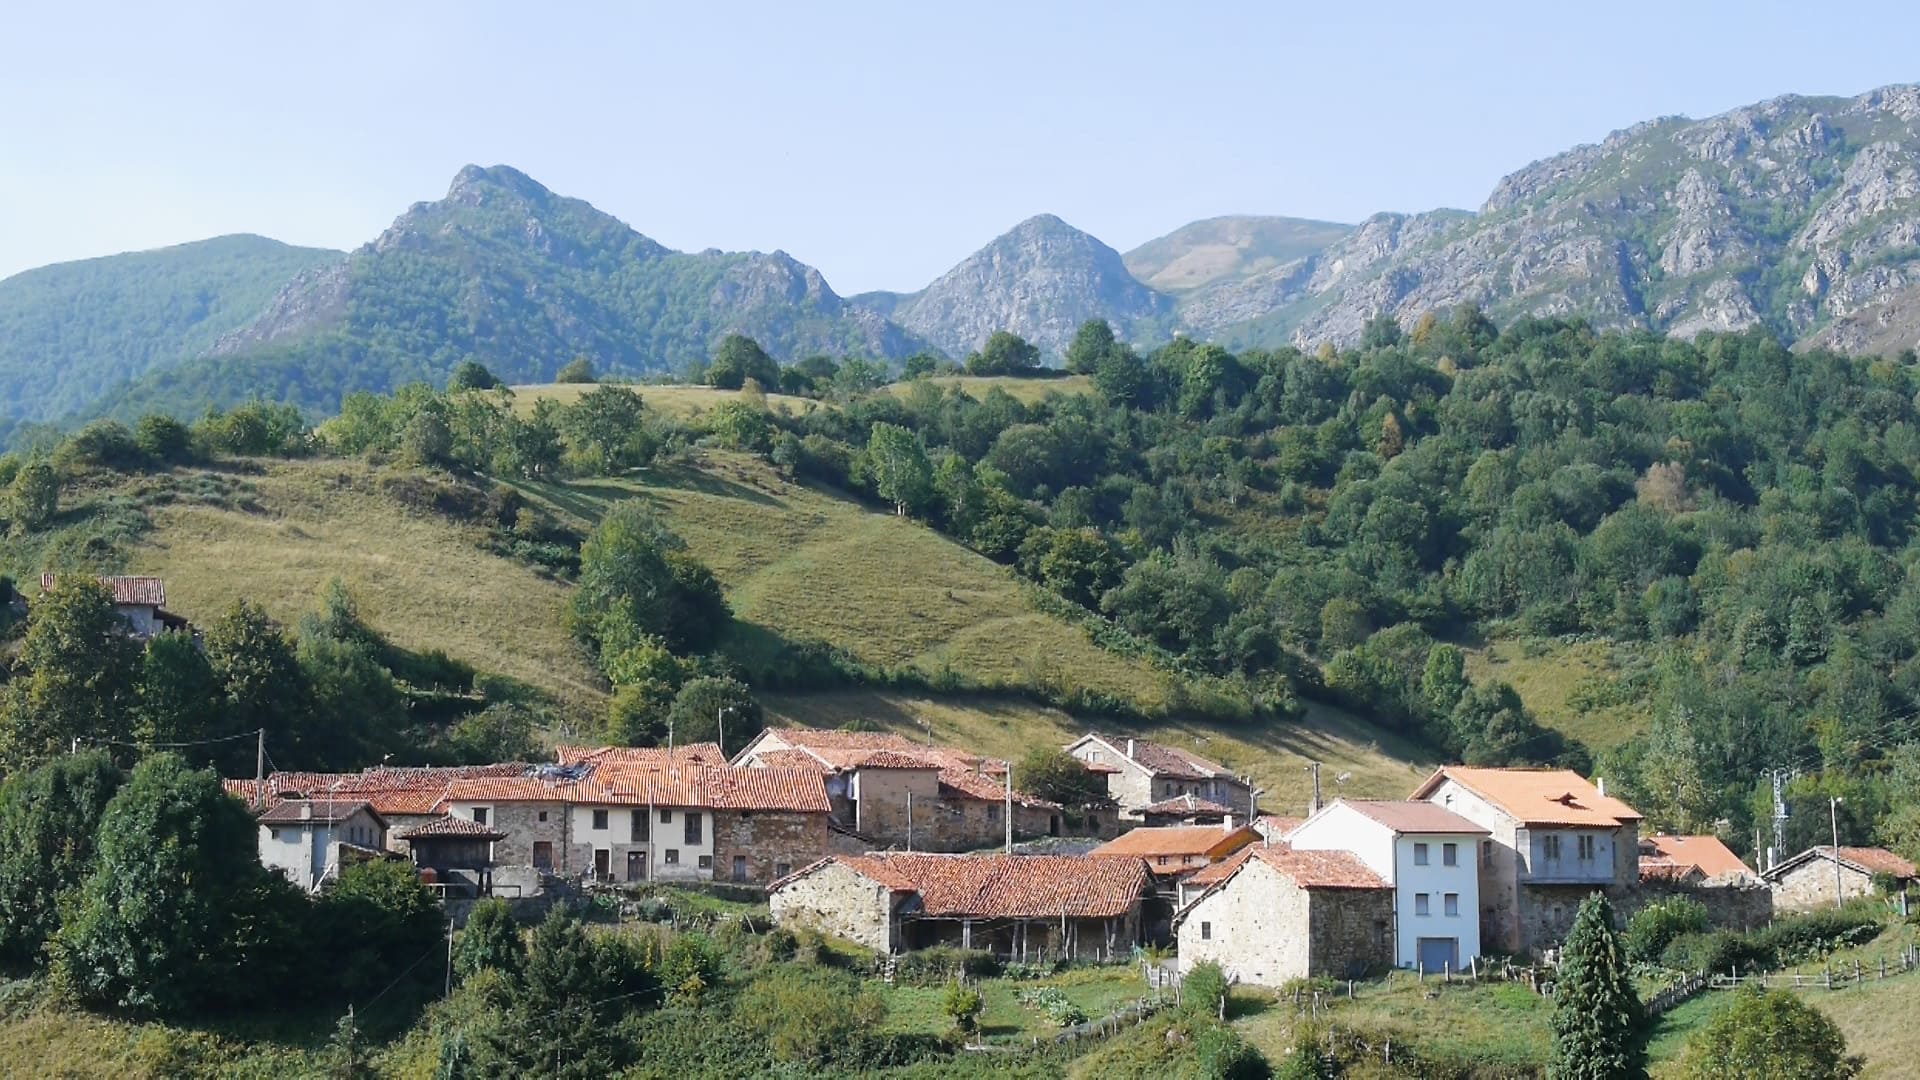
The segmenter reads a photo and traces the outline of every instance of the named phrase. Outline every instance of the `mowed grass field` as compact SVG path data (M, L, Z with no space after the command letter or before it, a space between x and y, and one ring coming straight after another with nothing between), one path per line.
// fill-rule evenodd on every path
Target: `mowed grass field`
M872 665L914 668L930 676L949 672L970 685L989 688L1084 687L1120 695L1151 709L1168 701L1169 677L1144 661L1101 650L1076 625L1032 609L1013 573L924 526L785 479L755 458L726 454L703 454L698 466L651 470L631 477L558 484L520 483L523 492L588 526L620 499L639 499L653 505L722 582L745 639L742 649L777 648L780 641L825 641Z
M482 670L516 678L566 700L599 699L598 679L563 625L568 588L523 565L482 551L479 530L407 510L374 489L374 470L356 460L275 461L247 480L254 491L250 509L181 502L150 510L154 526L128 553L128 572L163 576L169 608L204 626L241 598L249 598L288 625L317 607L323 587L336 576L347 584L367 620L408 650L439 649Z
M711 410L721 404L739 397L740 392L690 384L665 385L613 384L622 385L640 394L646 406L678 419L686 419ZM599 384L563 384L516 385L510 388L515 412L529 413L539 399L552 399L564 405L572 404L585 394L597 388ZM812 399L769 392L765 395L767 407L777 412L785 409L798 416L823 404Z
M1103 726L1100 733L1119 738L1132 736L1186 748L1253 776L1266 793L1260 799L1262 811L1304 817L1313 788L1309 762L1321 761L1323 797L1404 798L1435 764L1425 753L1394 740L1383 740L1382 733L1348 713L1314 703L1299 722L1244 728L1176 722L1147 725ZM931 737L938 743L969 748L989 756L1017 760L1033 746L1063 746L1091 730L1089 723L1062 711L1023 701L970 695L938 698L888 691L860 689L825 693L763 695L770 722L834 728L856 722L916 739Z
M1596 641L1531 643L1518 640L1500 640L1478 648L1464 649L1468 675L1477 683L1497 680L1510 683L1542 724L1578 740L1596 752L1616 746L1645 729L1650 718L1630 704L1583 710L1569 701L1583 681L1604 679L1620 674L1610 644Z

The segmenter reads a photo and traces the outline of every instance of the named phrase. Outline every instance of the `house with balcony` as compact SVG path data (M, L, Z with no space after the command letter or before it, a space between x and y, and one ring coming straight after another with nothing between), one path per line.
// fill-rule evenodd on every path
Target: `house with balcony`
M1459 971L1480 954L1480 912L1477 864L1481 843L1490 837L1490 830L1442 806L1425 801L1336 800L1290 831L1287 843L1296 850L1348 851L1377 874L1393 892L1393 966L1432 972Z
M1629 805L1604 793L1604 787L1566 769L1515 769L1443 766L1416 788L1410 798L1438 805L1489 831L1481 841L1477 860L1481 948L1524 955L1557 944L1567 935L1580 902L1594 890L1620 896L1640 882L1638 831L1642 816Z

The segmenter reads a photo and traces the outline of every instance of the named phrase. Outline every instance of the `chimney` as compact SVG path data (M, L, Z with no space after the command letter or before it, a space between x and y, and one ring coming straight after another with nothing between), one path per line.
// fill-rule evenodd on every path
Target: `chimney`
M1596 779L1596 783L1598 794L1602 797L1606 797L1606 786L1605 779L1603 776Z
M309 803L303 803L301 807L301 819L306 820L311 819L313 815L312 810L312 805Z
M1223 816L1223 831L1230 833L1234 831L1236 827L1235 814L1229 813Z
M1136 746L1136 740L1132 738L1128 738L1126 744L1126 754L1129 759L1135 758Z

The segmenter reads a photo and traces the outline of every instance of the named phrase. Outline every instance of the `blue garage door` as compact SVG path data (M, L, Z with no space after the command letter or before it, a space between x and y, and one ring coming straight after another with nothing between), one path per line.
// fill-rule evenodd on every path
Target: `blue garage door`
M1434 973L1450 970L1455 971L1459 970L1459 947L1457 938L1423 938L1418 939L1418 955L1420 966L1425 972Z

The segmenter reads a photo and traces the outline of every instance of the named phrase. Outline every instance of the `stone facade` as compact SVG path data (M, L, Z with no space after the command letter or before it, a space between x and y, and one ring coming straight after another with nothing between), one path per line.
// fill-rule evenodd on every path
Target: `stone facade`
M1237 874L1193 903L1180 917L1177 932L1179 970L1184 974L1201 962L1216 962L1230 979L1276 988L1292 980L1323 974L1344 979L1387 968L1393 963L1393 890L1304 888L1260 859L1251 859Z
M1109 795L1126 819L1137 822L1141 820L1143 808L1172 798L1189 795L1222 805L1237 814L1249 812L1251 791L1244 782L1220 769L1216 775L1205 777L1164 774L1132 756L1142 748L1139 740L1087 736L1068 747L1069 753L1090 765L1105 771Z
M583 865L572 848L567 804L558 801L545 802L494 801L485 802L449 801L447 809L452 816L480 821L507 835L493 846L493 860L496 866L535 868L561 877L578 875L591 867L590 861ZM476 816L475 810L484 811L484 815Z
M770 915L780 924L807 927L845 939L877 952L892 952L896 944L897 923L894 918L892 894L888 888L839 863L829 862L772 890L769 896Z
M1802 911L1836 906L1836 861L1822 854L1786 870L1773 879L1772 895L1775 908L1783 912ZM1872 876L1841 861L1838 876L1838 895L1843 900L1873 895Z
M1763 927L1773 920L1776 898L1773 890L1759 881L1748 881L1719 885L1702 885L1657 881L1643 881L1635 888L1610 892L1609 897L1623 923L1644 907L1675 897L1684 897L1699 903L1707 908L1712 925L1719 928L1745 931Z
M777 811L714 811L715 880L767 885L815 862L828 853L828 830L826 814Z

